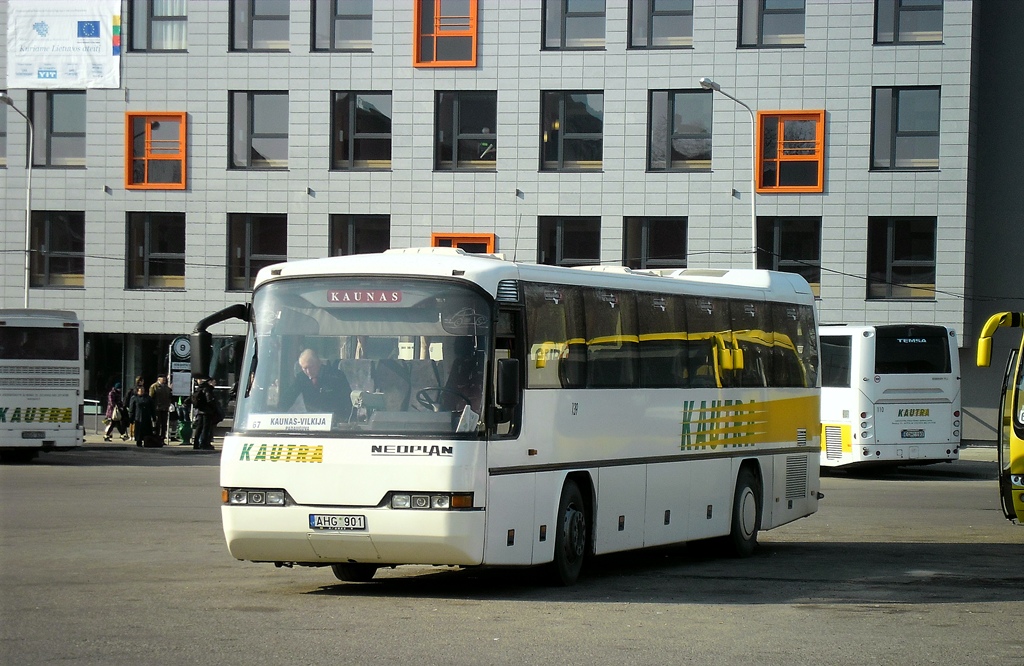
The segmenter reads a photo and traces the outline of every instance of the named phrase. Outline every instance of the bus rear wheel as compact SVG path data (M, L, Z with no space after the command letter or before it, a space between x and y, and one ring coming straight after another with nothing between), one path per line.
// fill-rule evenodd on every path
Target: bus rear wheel
M554 557L552 564L552 582L558 585L567 586L574 584L578 578L582 568L588 544L588 517L582 495L576 482L567 479L562 490L556 518Z
M761 525L761 514L762 492L758 476L754 473L750 467L743 467L737 477L733 506L730 535L726 538L726 544L730 553L738 557L748 557L756 550L758 532Z
M336 564L332 565L332 570L336 578L344 582L369 582L374 576L378 568L377 565L361 563L347 563L345 564Z

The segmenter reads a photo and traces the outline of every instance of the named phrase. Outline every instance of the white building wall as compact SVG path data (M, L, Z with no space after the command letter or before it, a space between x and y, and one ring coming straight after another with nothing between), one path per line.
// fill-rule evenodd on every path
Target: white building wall
M472 69L412 67L412 11L404 0L375 0L372 53L310 53L310 1L291 1L291 48L289 53L228 53L228 3L189 1L188 54L123 52L121 90L88 90L88 163L85 169L36 169L33 175L33 209L86 211L86 289L32 289L31 305L77 310L90 332L176 333L189 331L201 316L247 296L226 291L227 213L288 213L288 259L328 255L329 214L390 214L392 247L428 244L431 230L497 233L499 251L526 261L536 260L538 215L601 215L601 259L607 264L621 263L623 216L687 215L690 267L751 266L749 115L720 94L714 98L713 170L709 173L646 173L648 90L698 87L697 78L708 76L757 110L826 109L825 191L821 194L757 195L757 214L822 216L821 320L830 322L879 323L908 321L954 325L965 340L967 272L973 258L967 241L973 1L946 0L943 44L873 46L873 0L808 0L803 48L736 49L739 0L696 0L693 49L627 50L628 12L626 0L607 0L606 49L599 51L541 51L541 0L480 2L479 65ZM877 215L938 216L937 290L935 301L866 301L866 218ZM927 172L870 172L871 86L941 85L941 169ZM604 91L604 170L599 173L539 172L540 92L558 89L591 89ZM498 90L496 173L433 172L434 91L450 89ZM329 171L330 94L332 90L393 91L393 169L388 173ZM124 112L188 111L188 189L182 192L127 191L124 187ZM289 168L286 172L228 170L228 91L280 90L289 92ZM132 211L185 211L188 225L185 291L125 290L126 213ZM25 137L22 118L8 112L8 168L0 169L1 225L0 307L20 307L23 291ZM27 109L26 90L10 91L20 108Z

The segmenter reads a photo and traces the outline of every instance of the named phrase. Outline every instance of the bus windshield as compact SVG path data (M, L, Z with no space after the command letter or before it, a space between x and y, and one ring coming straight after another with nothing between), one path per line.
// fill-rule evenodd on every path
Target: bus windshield
M477 436L483 430L482 407L493 309L482 294L464 285L426 279L359 277L318 277L271 282L257 290L253 299L253 317L246 348L235 423L236 432L334 433L346 436Z
M946 329L941 326L878 326L875 354L875 374L947 374L951 372L949 337Z

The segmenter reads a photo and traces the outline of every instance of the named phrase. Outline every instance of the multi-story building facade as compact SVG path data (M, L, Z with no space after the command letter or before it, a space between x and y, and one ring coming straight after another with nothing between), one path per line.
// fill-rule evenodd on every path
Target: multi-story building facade
M421 245L454 245L540 263L625 265L635 268L765 267L800 272L814 286L822 322L952 324L959 332L967 368L975 330L991 310L1020 307L1021 288L1010 280L1020 235L1003 227L1014 189L984 188L987 169L1013 171L1008 152L1016 142L984 126L989 106L1007 126L1022 106L1006 107L981 83L999 72L1018 82L1010 57L1024 10L1004 0L982 3L966 0L376 0L122 1L120 87L54 90L7 86L8 98L34 120L31 203L26 217L27 133L23 118L1 104L3 225L0 305L72 309L86 322L90 397L100 397L111 381L165 369L168 343L212 310L246 299L257 269L274 262ZM974 373L978 399L965 386L966 436L987 439L992 374ZM231 382L231 347L226 345L222 381Z

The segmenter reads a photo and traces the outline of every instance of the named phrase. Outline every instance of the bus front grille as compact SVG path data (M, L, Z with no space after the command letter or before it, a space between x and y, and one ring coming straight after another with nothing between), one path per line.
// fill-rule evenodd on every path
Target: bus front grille
M801 499L807 496L808 490L808 456L802 455L800 456L787 456L786 461L786 499Z
M830 460L842 458L842 439L841 428L837 426L825 426L826 453L826 458Z

